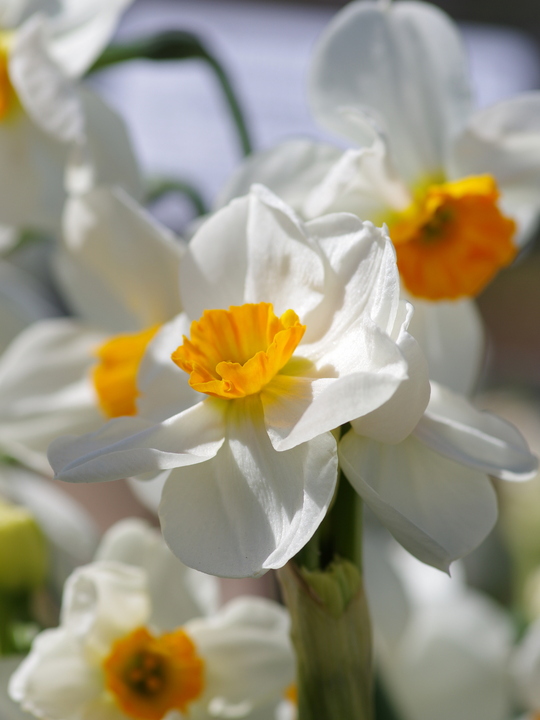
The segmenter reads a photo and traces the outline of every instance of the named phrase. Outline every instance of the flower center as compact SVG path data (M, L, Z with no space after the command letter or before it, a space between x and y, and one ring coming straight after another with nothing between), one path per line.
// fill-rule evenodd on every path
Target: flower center
M146 628L139 628L127 636L116 641L103 664L106 688L111 692L118 706L129 717L138 720L161 720L168 713L174 710L185 713L188 704L199 698L204 688L204 662L197 654L195 646L185 632L179 630L156 637L149 633Z
M0 121L6 119L10 112L17 104L17 96L10 79L9 72L9 53L13 37L13 32L9 31L0 31Z
M137 333L116 336L105 343L97 350L98 364L94 367L92 376L100 407L106 416L110 418L137 414L136 400L139 395L136 384L138 369L148 345L159 329L157 325Z
M512 240L516 231L516 223L501 213L497 203L499 194L496 182L490 175L468 177L457 181L428 186L427 190L421 193L409 208L395 216L389 224L389 232L396 249L398 266L404 285L412 295L431 300L442 300L476 296L501 268L512 261L518 251Z
M206 310L200 320L192 322L189 339L184 336L184 343L171 355L172 359L181 369L190 374L189 383L196 390L215 397L230 399L240 398L260 392L287 363L303 337L306 327L301 324L295 312L289 309L280 318L274 314L272 305L268 303L257 303L231 307L227 310Z

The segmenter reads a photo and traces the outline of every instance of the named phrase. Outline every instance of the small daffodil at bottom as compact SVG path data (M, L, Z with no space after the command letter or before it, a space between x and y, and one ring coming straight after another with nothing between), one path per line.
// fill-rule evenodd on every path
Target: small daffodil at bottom
M23 708L38 717L50 720L160 720L171 717L198 720L223 717L249 718L278 707L294 677L294 663L288 635L288 617L285 610L273 602L253 597L237 598L211 616L191 620L181 627L163 633L153 613L146 573L140 568L115 562L97 562L78 569L67 581L64 594L60 627L41 633L36 639L30 653L12 677L8 692Z

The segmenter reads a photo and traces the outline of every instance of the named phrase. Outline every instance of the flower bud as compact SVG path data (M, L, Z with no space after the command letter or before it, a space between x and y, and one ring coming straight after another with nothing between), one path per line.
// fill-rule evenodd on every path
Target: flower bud
M23 507L12 505L0 499L0 592L14 593L33 590L41 585L45 578L48 563L46 539L32 515Z

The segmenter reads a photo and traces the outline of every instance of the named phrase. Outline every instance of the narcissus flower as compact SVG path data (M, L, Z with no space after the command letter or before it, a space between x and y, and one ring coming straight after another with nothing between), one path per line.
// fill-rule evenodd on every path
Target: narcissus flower
M433 6L419 2L366 2L352 2L331 21L316 48L310 76L310 100L316 118L327 128L362 148L344 151L306 141L291 141L249 160L224 192L223 200L242 193L251 182L263 182L308 218L345 210L377 224L386 223L395 246L402 283L416 310L411 329L429 359L431 378L460 392L471 392L483 355L482 327L472 299L515 257L520 243L540 207L539 137L540 93L531 93L473 113L466 59L457 29L446 15Z
M167 477L159 513L167 544L188 565L216 575L249 577L283 565L313 536L332 499L337 476L336 440L330 431L356 418L362 418L366 436L376 432L382 423L398 435L412 431L428 402L427 366L416 344L407 331L411 308L401 301L394 251L385 232L350 215L334 215L305 224L265 188L255 187L249 196L237 200L213 216L193 238L180 263L181 299L185 312L161 329L149 346L138 375L138 416L113 419L99 432L78 438L69 436L52 443L48 457L60 480L92 482L139 475Z
M182 249L180 243L168 232L160 227L121 190L102 187L69 199L64 216L64 240L58 249L57 268L67 302L81 319L62 318L35 323L15 339L0 359L0 446L5 452L40 472L51 473L45 452L51 440L69 430L84 432L99 428L109 417L135 412L136 373L146 345L159 326L181 311L177 276Z
M382 426L377 437L364 437L362 419L352 421L352 429L340 440L339 455L343 471L353 486L379 519L405 548L422 561L447 572L451 563L475 549L491 531L497 519L497 500L490 476L510 481L529 480L537 473L537 458L531 454L525 440L515 427L495 415L479 411L464 398L432 382L430 402L419 423L407 437L398 438Z
M278 705L293 677L294 665L288 634L288 615L277 603L257 598L237 598L209 617L195 618L171 629L162 625L159 615L152 606L146 575L142 569L114 562L98 562L76 570L66 583L59 628L43 632L35 640L31 651L12 677L9 688L10 696L35 716L52 720L161 720L166 717L208 720L212 718L255 717L257 712Z
M64 168L74 146L84 147L98 182L120 184L136 196L141 193L141 187L137 167L124 124L117 115L79 81L110 40L122 12L132 0L112 0L108 4L97 0L84 0L78 3L17 0L2 4L0 11L0 188L0 222L7 225L58 231L65 194L64 189Z

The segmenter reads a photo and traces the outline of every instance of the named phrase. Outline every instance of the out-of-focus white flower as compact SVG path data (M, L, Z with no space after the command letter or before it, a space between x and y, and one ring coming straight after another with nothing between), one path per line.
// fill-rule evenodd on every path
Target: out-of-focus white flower
M53 720L122 720L160 720L165 717L207 720L211 718L253 717L257 711L274 708L280 701L293 676L294 664L288 634L288 617L285 610L273 602L257 598L237 598L210 617L194 619L165 633L160 618L152 606L145 573L140 568L111 562L100 562L78 569L66 583L60 628L39 634L30 653L10 681L10 695L35 715Z
M315 116L324 126L362 148L344 151L306 141L292 141L249 160L224 191L222 202L245 191L251 182L263 182L309 219L333 212L349 211L378 224L386 222L396 249L403 284L416 309L410 329L428 356L431 378L459 392L469 393L476 380L483 355L483 330L472 299L503 265L509 264L540 206L539 137L540 93L530 93L472 113L466 59L457 29L447 16L434 6L419 2L353 2L336 15L317 45L311 71L310 96Z
M21 709L20 706L9 697L7 689L9 681L11 676L16 670L23 658L22 656L0 657L0 717L4 720L31 720L33 716Z
M1 224L58 231L64 199L64 168L75 147L89 159L97 183L119 183L136 196L141 192L138 170L123 121L93 93L82 86L79 80L109 41L122 11L130 4L131 0L92 0L49 2L45 0L21 0L1 3L0 14L0 218Z
M159 226L120 189L96 188L85 194L70 198L65 209L63 243L58 250L57 263L66 299L83 320L63 318L36 323L18 336L0 359L0 447L7 453L40 472L51 473L45 452L51 440L67 431L84 432L97 429L108 417L134 411L132 406L138 362L143 356L145 345L160 324L170 319L181 310L178 286L179 263L182 252L180 243ZM104 388L115 386L115 396L110 402L102 403ZM127 391L127 406L123 399Z
M511 620L506 613L485 596L466 587L461 566L455 563L452 579L415 560L394 543L388 544L374 538L368 532L365 544L365 582L375 634L375 656L383 682L403 720L509 720L513 703L507 668L514 637Z
M348 479L379 519L405 548L422 561L447 571L451 562L469 553L481 543L492 529L497 518L497 500L489 476L511 481L528 480L535 476L538 465L536 457L532 455L525 440L515 427L493 414L479 411L464 398L432 382L429 405L418 424L409 435L400 437L394 434L390 424L382 422L377 436L365 437L362 419L352 421L352 428L342 439L339 446L340 463Z
M362 416L366 435L379 426L379 413L399 389L401 400L389 421L397 434L413 430L427 403L429 387L422 355L407 331L410 308L401 301L393 248L384 232L350 215L336 215L304 225L289 208L264 188L257 186L250 195L235 201L212 217L193 238L180 264L181 298L185 313L166 325L150 344L138 375L138 417L116 418L95 434L54 441L48 455L59 478L70 481L101 481L133 475L162 473L167 477L159 513L166 542L187 565L218 575L248 577L285 564L312 536L324 516L333 495L337 474L336 442L330 430Z

